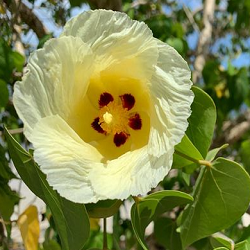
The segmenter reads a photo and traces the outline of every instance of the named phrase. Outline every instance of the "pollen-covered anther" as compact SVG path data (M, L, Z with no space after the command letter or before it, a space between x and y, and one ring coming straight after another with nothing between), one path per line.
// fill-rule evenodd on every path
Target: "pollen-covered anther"
M119 96L122 102L122 103L123 108L127 108L125 109L129 110L133 108L135 103L135 99L133 95L129 94L125 94L120 96Z
M97 132L107 135L114 135L113 141L116 146L119 147L124 144L130 136L129 129L130 128L134 130L140 130L142 126L142 121L140 115L137 113L130 113L130 110L134 107L135 101L134 96L130 94L126 94L119 96L121 101L122 102L116 102L113 97L110 93L105 92L100 95L99 104L99 117L95 118L91 125Z
M134 114L130 116L128 124L132 129L136 130L140 130L142 126L142 121L139 114L137 113Z

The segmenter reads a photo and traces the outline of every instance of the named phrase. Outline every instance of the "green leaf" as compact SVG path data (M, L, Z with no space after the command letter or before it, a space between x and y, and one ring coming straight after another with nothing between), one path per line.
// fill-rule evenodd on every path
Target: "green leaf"
M11 56L12 51L5 41L1 38L0 39L0 79L2 79L6 82L9 82L12 72L13 68L13 59Z
M60 236L61 241L63 250L78 250L82 249L89 236L89 221L87 213L84 205L80 204L74 203L59 196L59 194L51 188L48 184L46 180L46 176L41 172L38 166L34 161L31 155L22 148L14 139L5 128L5 133L9 148L10 155L19 174L22 179L32 192L40 198L49 206L53 216L56 226L58 232Z
M198 150L193 144L187 136L188 135L184 135L181 142L175 147L175 153L174 155L172 168L186 168L187 171L186 172L190 173L199 166L199 165L190 160L186 159L185 156L187 156L187 158L191 158L198 161L199 160L203 160L203 158L201 154Z
M113 215L118 211L120 206L121 206L122 202L121 200L103 200L105 201L100 201L96 203L92 203L88 204L85 205L88 213L90 217L95 218L105 218L109 217Z
M18 203L19 199L19 198L16 192L12 191L8 185L9 184L3 183L0 180L0 217L2 217L5 221L9 221L11 216L14 211L14 206Z
M133 204L131 211L131 220L134 232L140 244L144 250L148 249L144 240L144 233L146 228L150 222L154 220L160 215L167 211L171 210L177 206L184 205L192 201L193 199L189 194L183 193L179 191L161 191L149 195L142 199L137 203Z
M184 47L183 41L179 38L168 38L166 41L167 43L175 49L181 54L183 53Z
M229 144L225 144L221 146L222 147L215 148L209 151L206 157L206 160L209 161L213 161L216 156L218 153L220 151L228 147Z
M156 241L167 249L176 250L181 250L182 248L181 240L180 238L180 234L176 232L177 227L176 222L171 219L162 217L164 218L162 218L157 219L154 223L154 234Z
M6 82L1 79L0 80L0 91L1 89L0 94L0 109L3 108L5 108L8 102L9 98L9 93Z
M86 244L83 249L94 250L99 250L103 249L103 232L99 231L91 231L90 236ZM112 235L108 233L107 234L107 244L110 250L111 248L112 250Z
M221 233L217 233L213 234L210 240L213 247L227 247L228 249L232 249L234 246L234 241Z
M249 174L250 172L250 159L249 155L250 149L250 140L246 140L242 142L240 147L239 154L241 156L241 160L244 166L248 172Z
M61 248L59 244L54 240L49 240L51 241L45 242L43 244L43 249L46 250L61 250Z
M230 250L228 248L224 247L220 247L213 249L214 250Z
M186 133L189 138L193 144L199 151L204 158L206 157L209 147L210 147L213 136L216 119L216 108L214 103L210 96L205 92L199 88L194 86L191 90L194 92L195 96L194 100L191 106L192 112L191 116L188 120L189 122L189 126Z
M248 241L244 241L236 244L234 249L237 250L250 250L250 243Z
M13 178L17 178L12 172L10 168L7 160L5 156L5 152L4 148L0 145L0 181L1 179L7 183L7 182Z
M12 51L12 57L14 65L14 66L18 72L22 72L25 61L25 60L24 56L19 53L15 51Z
M181 233L181 237L184 248L185 247L198 240L228 227L237 221L247 209L250 201L250 195L249 191L250 187L250 178L244 169L238 164L223 158L219 158L215 161L214 161L211 168L204 168L197 182L194 193L194 200L193 204L188 205L183 214L182 218Z

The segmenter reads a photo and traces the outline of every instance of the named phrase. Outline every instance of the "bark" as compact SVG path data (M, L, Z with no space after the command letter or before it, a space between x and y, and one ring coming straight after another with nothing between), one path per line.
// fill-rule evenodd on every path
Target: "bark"
M250 131L250 111L247 111L246 113L240 116L235 120L231 121L228 121L224 122L222 129L222 133L221 131L222 136L216 137L213 142L212 148L218 147L225 143L232 144L237 142L241 140L243 135L247 132Z
M13 1L3 0L4 2L7 6L9 10L14 18L18 18L16 17L19 16L22 22L26 23L36 34L39 39L40 39L46 35L47 33L47 31L43 24L39 19L32 11L32 9L31 9L24 4L21 0L17 0Z
M215 0L205 0L204 4L203 17L203 23L204 27L201 31L196 51L197 51L197 56L194 62L193 81L195 83L200 79L205 63L207 54L208 54L210 42L211 42L212 34L212 27L214 19L215 4Z

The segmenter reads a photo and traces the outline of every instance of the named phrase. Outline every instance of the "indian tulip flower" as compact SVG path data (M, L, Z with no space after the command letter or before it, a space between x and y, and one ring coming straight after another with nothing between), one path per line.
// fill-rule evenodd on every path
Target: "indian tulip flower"
M30 57L23 79L15 84L13 101L17 112L24 124L24 134L34 147L34 158L47 177L48 182L62 196L74 202L87 203L108 199L125 199L130 196L144 195L158 184L170 170L172 164L175 145L179 143L184 135L188 125L188 118L191 112L190 107L193 100L193 94L191 90L190 71L187 64L179 54L171 47L153 37L152 33L145 23L132 20L125 14L106 10L96 10L82 13L68 22L59 38L52 39L45 43L44 47L34 52Z

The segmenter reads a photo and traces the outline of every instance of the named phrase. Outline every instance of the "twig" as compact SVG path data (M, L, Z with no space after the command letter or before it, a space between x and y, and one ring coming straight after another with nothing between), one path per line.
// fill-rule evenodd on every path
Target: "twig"
M10 134L15 135L13 134L18 134L23 133L23 128L17 128L19 129L14 129L8 130ZM0 135L1 137L4 133L0 131Z
M189 7L188 9L184 3L183 4L183 8L186 15L189 21L193 27L195 31L196 30L199 34L200 32L200 30L194 19L192 14L190 10L189 11Z
M17 0L13 1L3 0L7 6L12 15L15 15L15 6L19 6L18 11L19 11L19 15L22 21L26 23L36 34L39 39L43 37L48 33L42 22L39 19L32 11L31 9L24 4L21 0ZM14 5L14 9L13 7Z
M209 45L211 41L212 37L212 30L214 18L215 4L215 0L205 0L204 4L203 17L203 21L204 27L201 32L200 35L196 51L197 51L197 56L194 62L193 81L195 83L198 81L201 76L202 71L205 65L206 57L208 53L209 49Z

